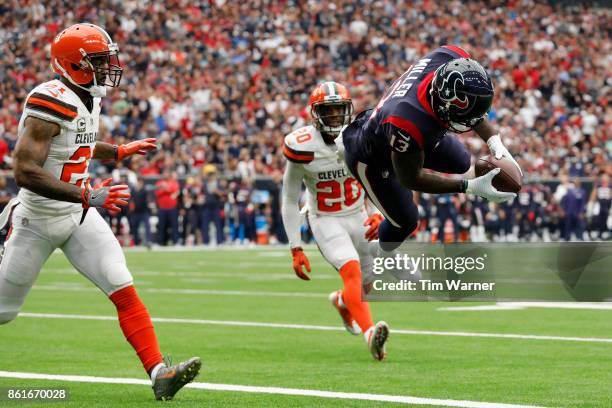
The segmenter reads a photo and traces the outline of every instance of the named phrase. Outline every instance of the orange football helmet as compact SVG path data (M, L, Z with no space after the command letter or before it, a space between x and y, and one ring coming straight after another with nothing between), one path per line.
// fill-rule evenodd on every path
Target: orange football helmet
M117 43L113 43L108 33L100 27L89 23L82 23L73 25L65 29L56 36L51 45L51 66L54 72L66 78L75 85L90 92L94 96L104 96L99 93L105 94L105 86L117 87L121 79L123 70L119 63Z
M353 112L353 106L350 94L346 87L336 82L328 81L317 86L310 95L309 102L310 113L314 120L314 125L323 133L335 138L345 126L350 123Z

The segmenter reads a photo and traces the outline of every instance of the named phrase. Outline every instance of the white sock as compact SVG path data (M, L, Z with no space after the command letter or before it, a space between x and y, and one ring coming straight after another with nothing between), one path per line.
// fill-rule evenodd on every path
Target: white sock
M369 340L370 335L374 329L374 326L372 326L364 332L364 337L366 344L370 341Z
M151 373L150 378L151 376L152 385L154 385L156 376L160 368L165 367L165 364L163 363L159 363L152 369Z
M342 308L346 308L346 306L343 300L342 293L342 291L339 291L338 296L338 305Z

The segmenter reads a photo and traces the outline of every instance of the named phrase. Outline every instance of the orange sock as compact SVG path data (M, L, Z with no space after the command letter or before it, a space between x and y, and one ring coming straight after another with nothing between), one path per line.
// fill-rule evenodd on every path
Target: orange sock
M129 286L111 294L110 298L117 308L120 326L127 340L132 346L138 355L148 374L155 366L163 361L151 319L147 309L141 301L134 287Z
M343 265L339 271L344 283L344 289L342 293L343 304L344 303L355 320L360 327L363 333L373 325L370 309L368 302L362 302L362 296L361 292L362 288L360 263L358 261L352 260Z

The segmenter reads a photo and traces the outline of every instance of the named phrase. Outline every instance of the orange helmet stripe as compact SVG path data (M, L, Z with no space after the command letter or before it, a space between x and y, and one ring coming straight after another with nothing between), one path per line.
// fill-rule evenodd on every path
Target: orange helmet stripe
M309 100L309 105L312 110L314 104L322 103L328 101L328 97L333 97L329 101L330 103L346 101L351 101L351 97L348 89L344 86L338 83L332 81L328 81L320 84L312 91Z

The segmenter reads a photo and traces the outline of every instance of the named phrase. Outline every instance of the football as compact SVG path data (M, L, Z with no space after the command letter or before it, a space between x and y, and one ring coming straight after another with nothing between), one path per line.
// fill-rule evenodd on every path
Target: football
M478 159L475 166L475 172L477 177L481 176L496 168L501 168L500 173L493 178L493 186L500 191L518 193L522 187L523 182L521 173L517 166L510 160L503 157L499 160L492 156L485 156Z

